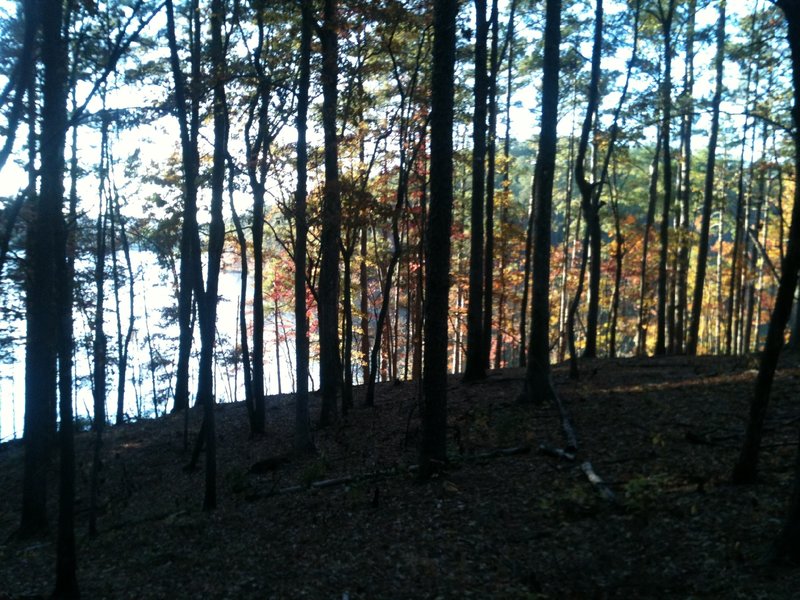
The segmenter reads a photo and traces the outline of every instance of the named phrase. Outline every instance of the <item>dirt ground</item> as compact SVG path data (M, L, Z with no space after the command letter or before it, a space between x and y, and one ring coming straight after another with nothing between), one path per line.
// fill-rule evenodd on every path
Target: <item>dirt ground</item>
M182 414L106 430L97 537L87 536L92 435L79 434L77 491L79 580L84 598L548 598L795 598L800 588L800 570L768 562L771 541L781 526L789 496L800 425L800 360L785 359L778 374L767 421L758 485L733 487L727 481L740 445L757 366L755 358L665 358L600 360L582 364L582 379L572 383L564 366L554 368L554 382L575 426L580 446L574 461L542 452L540 446L558 450L564 445L556 409L516 403L524 372L518 369L492 371L484 382L464 385L454 376L448 392L451 467L443 476L423 485L414 478L419 427L417 384L379 384L375 408L359 407L361 388L356 391L356 408L338 426L315 432L317 455L263 463L291 449L294 408L292 396L270 397L266 435L251 440L243 404L225 404L217 407L219 509L202 513L204 470L184 471L190 455L184 450ZM0 447L0 600L48 596L54 583L54 538L19 541L12 536L18 523L23 453L19 442ZM56 519L56 459L50 473L53 530ZM202 414L190 412L190 431L196 435ZM607 487L591 483L586 462Z

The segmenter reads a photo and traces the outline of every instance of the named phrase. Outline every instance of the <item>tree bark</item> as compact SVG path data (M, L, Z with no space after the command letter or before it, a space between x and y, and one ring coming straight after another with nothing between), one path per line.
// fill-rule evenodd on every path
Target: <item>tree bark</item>
M487 166L486 175L486 222L484 263L482 340L483 344L482 352L484 368L489 368L492 342L493 304L494 280L494 263L495 257L494 240L495 183L496 161L497 111L497 93L498 75L500 66L499 45L499 27L498 0L493 0L490 19L492 38L490 57L490 67L487 90L488 102Z
M294 447L296 452L304 453L314 449L311 431L308 391L309 346L306 298L307 213L307 145L306 140L309 97L311 43L313 23L310 0L303 0L300 5L302 14L300 54L300 75L298 83L298 93L296 122L297 134L297 189L295 195L295 250L294 299L295 321L296 384L295 425Z
M167 16L167 34L170 51L170 65L175 86L176 114L179 121L184 179L183 191L184 203L180 247L180 280L178 296L178 323L180 331L173 412L189 408L189 365L193 334L193 308L195 281L200 274L196 270L199 264L199 236L197 232L197 180L199 165L199 155L197 145L197 134L199 126L199 114L196 77L199 76L199 27L194 23L194 34L190 40L192 76L188 99L184 76L180 65L173 0L166 0ZM192 0L194 8L192 12L195 20L199 19L199 10L195 10L197 0Z
M341 210L338 165L338 147L336 119L338 64L337 66L338 44L337 39L338 31L337 0L325 0L323 22L320 32L322 51L322 75L323 106L322 111L324 138L324 160L325 182L322 209L321 253L319 277L319 303L320 387L322 398L322 408L319 423L323 427L338 421L338 403L337 398L340 382L339 340L338 329L339 261Z
M486 0L475 0L476 22L474 101L473 115L472 186L470 221L470 241L469 288L467 314L467 352L463 380L467 382L485 378L483 329L484 227L484 206L486 186L486 132L488 83L487 64L487 49L488 23L486 17Z
M643 356L647 354L647 326L649 320L646 300L648 288L647 275L647 264L650 236L654 223L659 173L659 163L661 148L661 133L660 128L657 134L655 150L651 167L648 196L649 200L643 237L643 245L640 275L639 311L637 329L637 354Z
M75 536L75 473L74 420L72 401L74 336L73 325L74 277L75 267L75 227L60 227L59 251L64 253L59 259L65 267L58 270L58 289L61 306L58 355L59 375L59 451L60 455L59 476L59 507L56 564L56 582L53 598L78 598L80 594L77 578L77 562ZM77 131L73 126L72 139L72 152L70 167L69 222L75 224L78 198L77 189L78 166L77 155Z
M690 0L687 9L686 53L682 111L682 136L683 156L681 182L678 250L676 280L676 292L675 303L676 307L674 352L683 353L685 349L686 318L688 299L689 254L689 225L691 197L692 137L694 118L694 101L693 97L694 81L694 52L696 0Z
M715 89L712 101L712 119L710 132L704 184L704 193L698 249L698 254L691 313L686 350L688 355L696 355L697 351L708 257L711 215L713 205L716 158L716 151L719 131L720 109L723 85L726 12L726 0L720 0L719 7L719 16L716 29L717 45L715 60Z
M454 74L456 47L456 21L458 6L457 0L434 0L434 29L430 132L430 204L428 225L426 235L426 261L427 273L425 297L424 347L425 351L423 375L421 413L422 421L422 437L420 447L419 475L421 479L429 478L446 464L448 322L452 210L453 204L453 136Z
M575 177L581 196L581 205L586 225L586 235L589 242L590 259L589 270L589 296L584 357L593 359L597 353L597 333L599 310L599 293L601 238L599 211L599 195L594 191L600 183L590 183L586 176L586 153L595 115L599 104L599 89L602 43L603 19L603 9L602 0L597 0L595 12L595 24L587 107L579 142L575 166ZM573 342L570 346L571 361L571 371L576 364ZM575 304L579 303L582 280L576 293ZM570 309L570 318L574 321L575 311Z
M545 17L541 128L534 177L534 237L532 302L533 306L525 385L520 399L524 401L541 401L552 395L549 355L549 334L550 314L549 303L552 197L557 141L558 101L559 92L561 0L546 0Z
M800 266L800 186L795 188L791 222L787 247L782 263L780 281L757 376L744 443L732 476L733 483L752 483L757 476L760 445L769 397L779 356L784 343L784 333L790 314ZM794 128L793 138L795 171L800 172L800 92L800 4L792 0L778 0L777 4L784 11L788 26L787 34L792 56L793 104L792 113ZM800 538L793 535L800 524L800 502L797 497L800 484L800 467L795 482L795 490L789 516L777 544L779 554L795 557L800 556Z
M663 7L662 0L658 0L657 8L664 44L664 74L662 84L662 112L661 135L663 151L663 204L659 234L660 248L658 271L657 314L657 325L655 355L666 355L666 315L668 273L667 268L669 253L669 222L672 198L672 159L670 145L670 136L672 105L672 83L671 79L672 51L672 29L675 6L675 0L667 0L667 8Z

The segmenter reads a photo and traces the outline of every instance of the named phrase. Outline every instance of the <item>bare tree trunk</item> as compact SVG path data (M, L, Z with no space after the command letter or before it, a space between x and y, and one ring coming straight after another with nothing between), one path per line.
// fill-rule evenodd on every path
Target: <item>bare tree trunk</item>
M639 311L637 329L637 355L646 355L647 351L648 308L646 302L648 288L647 273L647 264L650 236L654 223L655 211L659 174L659 163L661 147L661 132L658 131L656 141L656 146L651 167L648 197L649 199L643 238L643 248L640 275Z
M526 367L528 354L527 345L528 302L530 286L531 266L533 243L534 219L534 185L532 182L528 219L526 231L526 237L524 261L523 266L523 289L520 310L520 344L519 367Z
M660 243L657 302L657 334L655 355L666 355L666 320L667 284L668 280L667 265L669 253L669 224L672 196L672 161L670 145L670 137L672 102L671 98L672 92L671 70L672 56L672 26L676 0L667 0L666 10L662 4L663 0L658 0L657 9L664 45L664 75L662 83L662 115L661 134L663 149L663 172L664 196L659 235Z
M304 453L314 449L311 432L311 426L308 402L309 362L309 347L306 305L307 205L307 118L309 99L310 73L310 62L313 20L310 0L303 0L300 5L302 14L300 56L300 73L298 85L297 113L296 117L297 141L297 189L295 195L295 255L294 300L296 337L295 342L297 381L294 448L297 453Z
M472 189L470 219L470 240L469 289L467 311L467 355L463 377L463 381L475 381L485 378L484 344L483 315L484 225L484 207L486 184L485 160L486 156L486 130L488 79L487 70L487 49L488 23L486 17L486 0L475 0L476 23L474 95L472 169Z
M599 91L603 22L603 9L602 0L596 0L594 36L587 109L581 132L575 164L575 177L581 196L581 205L586 225L586 238L589 243L584 249L584 258L588 249L591 255L589 269L589 299L584 354L585 358L595 358L597 353L597 332L599 309L599 294L601 235L599 215L599 195L595 193L595 188L601 184L591 185L586 176L586 153L595 115L599 104ZM574 355L574 342L571 346L571 375L577 375L577 364ZM576 291L575 306L580 302L580 296ZM575 319L575 310L571 310L571 320ZM582 292L582 282L578 285L578 290Z
M492 38L490 57L490 68L487 91L488 101L487 166L486 177L486 227L485 236L483 297L483 323L482 327L483 357L484 368L489 368L492 342L493 302L494 280L494 262L495 258L494 241L495 183L496 161L497 111L497 83L500 64L499 51L499 25L498 0L493 0L490 19Z
M684 94L682 128L683 141L682 184L680 197L681 205L680 210L678 250L676 280L676 309L674 350L678 353L683 353L685 348L686 315L688 302L689 240L689 221L691 199L692 139L694 112L693 90L694 86L694 45L696 0L690 0L687 10L688 16L686 39L686 53L683 96Z
M253 378L251 368L251 358L248 337L248 327L246 316L248 270L247 243L240 217L235 208L232 194L230 200L230 206L238 243L240 256L240 282L238 316L239 326L239 336L244 377L245 397L245 402L251 434L255 434L259 432L254 401L253 386Z
M448 338L447 331L450 278L450 257L453 196L453 139L454 72L456 48L456 20L459 3L455 0L434 0L434 29L430 133L431 139L430 160L431 202L426 239L426 258L427 272L425 300L425 353L421 409L422 425L422 437L420 445L420 479L427 479L441 470L447 460L446 428L447 424L447 360Z
M534 402L543 400L551 395L549 348L549 334L550 316L549 303L552 195L556 156L560 57L559 52L560 40L561 0L547 0L544 39L541 130L534 176L535 219L533 267L533 312L525 384L520 399Z
M320 387L322 398L322 407L319 424L324 427L338 420L338 395L341 374L340 370L338 324L339 276L339 250L341 214L336 117L338 68L337 62L338 50L338 29L337 0L325 0L323 22L320 32L322 51L322 73L324 146L325 182L322 209L321 253L319 279L319 302Z
M362 374L362 379L365 384L369 378L369 353L370 349L369 336L369 313L368 290L367 261L367 228L365 224L360 233L360 263L359 267L360 299L361 358Z
M178 322L180 331L173 411L187 410L189 405L189 365L193 334L193 295L199 273L200 253L196 216L197 210L197 179L199 166L198 139L199 122L198 91L200 67L199 11L196 0L192 0L193 34L190 41L191 67L191 80L188 99L184 77L180 66L173 1L167 0L167 34L170 51L170 64L175 87L176 115L179 120L184 178L184 203L180 247L180 281L178 299Z
M719 17L716 28L717 46L715 61L715 89L712 101L712 119L705 175L703 204L701 222L697 264L692 305L691 319L689 327L686 352L690 355L695 355L697 350L708 256L709 237L714 188L717 143L719 130L719 121L724 63L725 29L726 17L726 0L721 0L719 4Z
M764 422L777 363L783 346L785 329L789 319L800 268L800 187L795 187L794 203L787 247L781 267L780 281L770 322L766 342L761 357L744 443L732 475L733 483L754 483L757 474L759 454ZM800 126L800 5L788 0L778 0L777 4L783 9L788 22L788 38L792 56L793 100L792 114L794 126L793 136L795 169L800 171L800 136L797 131ZM795 534L800 526L800 499L798 493L800 482L800 466L797 471L789 515L777 543L776 549L779 555L795 557L800 556L800 548Z

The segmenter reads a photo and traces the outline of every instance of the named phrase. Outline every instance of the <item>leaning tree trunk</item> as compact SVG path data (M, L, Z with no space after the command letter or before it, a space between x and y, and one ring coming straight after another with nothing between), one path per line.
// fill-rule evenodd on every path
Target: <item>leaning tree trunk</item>
M756 479L763 426L777 362L784 343L784 335L791 311L800 265L800 185L795 188L792 216L787 247L782 264L780 281L762 355L743 446L732 476L733 483L751 483ZM792 57L792 70L794 89L794 105L792 111L794 126L794 156L796 172L800 172L800 94L800 4L795 0L779 0L778 4L784 11L788 24L788 36ZM790 535L800 529L800 501L796 490L800 483L799 470L791 513L778 544L780 553L800 557L800 537Z
M251 358L248 339L248 327L246 319L246 314L248 271L247 242L241 220L235 208L232 195L230 201L231 212L240 252L240 262L241 266L239 300L239 330L241 353L244 377L245 401L251 433L256 434L258 430L252 383Z
M764 416L778 357L783 344L784 332L790 314L793 296L797 284L800 265L800 187L795 187L792 217L786 254L782 263L781 278L763 353L752 404L750 422L745 446L734 474L734 481L752 480L756 472L759 442ZM795 173L800 172L800 76L800 3L796 0L778 0L777 4L781 7L787 17L789 45L791 49L794 92L793 118L795 151L794 155ZM782 530L775 543L775 552L778 557L791 559L796 563L800 558L800 452L799 448L792 496L788 514Z

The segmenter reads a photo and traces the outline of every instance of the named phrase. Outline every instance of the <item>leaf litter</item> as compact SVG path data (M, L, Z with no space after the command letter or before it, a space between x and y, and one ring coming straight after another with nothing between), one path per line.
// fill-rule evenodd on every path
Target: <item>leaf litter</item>
M440 477L423 485L414 477L419 431L418 386L411 382L378 384L375 408L359 407L361 389L356 387L356 407L335 427L315 431L316 455L291 457L294 411L292 395L270 398L265 436L250 438L245 407L240 403L218 405L218 510L202 513L203 469L185 472L190 453L183 449L182 414L106 429L97 538L88 537L88 498L92 450L90 433L78 434L76 504L79 581L85 598L670 598L792 598L800 587L799 571L772 565L765 559L783 520L790 492L800 416L797 389L800 366L796 357L784 359L777 376L765 433L759 484L734 487L727 482L740 446L757 364L753 358L670 357L641 359L602 359L582 364L582 380L569 381L566 366L554 367L554 383L574 422L580 446L574 460L535 451L563 446L556 408L516 404L524 370L491 371L485 381L465 385L453 376L448 393L450 468ZM18 441L0 447L0 600L47 597L54 583L55 538L24 542L12 540L19 519L23 449ZM56 520L57 459L49 469L52 529ZM196 435L202 416L195 408L190 413L190 431ZM319 411L319 399L312 395L312 415ZM607 492L588 474L586 462Z

